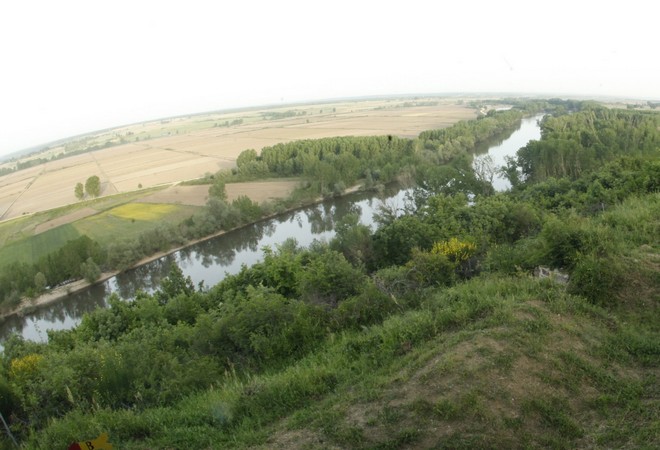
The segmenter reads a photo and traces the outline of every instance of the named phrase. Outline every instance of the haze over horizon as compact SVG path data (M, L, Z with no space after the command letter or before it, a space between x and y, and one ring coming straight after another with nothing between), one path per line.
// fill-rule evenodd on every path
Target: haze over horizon
M653 3L637 0L610 3L557 1L540 8L529 2L514 0L444 4L412 0L401 4L338 1L318 3L289 0L277 2L248 1L227 5L202 0L178 1L105 2L28 0L0 5L0 55L4 68L0 76L0 155L95 130L164 117L234 108L339 98L423 93L496 92L566 96L660 99L660 61L655 56L658 37Z

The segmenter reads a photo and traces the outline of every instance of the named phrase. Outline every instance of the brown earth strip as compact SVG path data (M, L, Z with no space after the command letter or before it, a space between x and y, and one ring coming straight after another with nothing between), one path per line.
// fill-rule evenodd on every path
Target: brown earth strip
M35 234L39 234L62 225L68 224L84 218L98 213L98 211L92 208L84 208L54 219L50 220L41 224L37 225L35 229Z

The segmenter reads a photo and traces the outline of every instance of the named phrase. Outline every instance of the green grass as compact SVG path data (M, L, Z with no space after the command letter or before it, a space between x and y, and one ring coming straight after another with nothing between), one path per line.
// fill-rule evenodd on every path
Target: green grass
M19 217L0 223L0 245L4 246L4 245L23 238L32 234L32 231L37 224L34 220L34 216L29 216L25 217ZM40 223L46 220L40 220L39 223Z
M163 222L177 224L194 214L200 207L182 205L134 203L130 200L144 196L146 192L142 191L139 195L134 193L93 200L28 217L6 222L0 225L0 237L4 237L20 235L20 238L0 247L0 266L16 261L31 264L37 261L42 256L60 248L69 240L75 239L81 235L86 235L104 245L124 239L134 238L143 232L156 227ZM103 211L98 214L35 235L33 232L36 225L72 212L82 207L90 207Z
M84 234L104 245L127 239L135 238L145 231L152 229L163 223L170 223L177 224L189 217L200 208L187 205L166 205L131 203L127 203L99 214L76 221L73 225L80 234Z
M332 335L313 353L282 370L244 378L230 373L212 389L188 397L173 406L135 411L100 410L91 418L77 412L56 420L33 440L34 446L68 442L80 436L95 436L102 431L110 433L112 443L125 449L198 447L203 448L418 448L653 448L660 442L656 371L658 358L650 363L649 354L657 355L658 347L632 329L620 326L604 309L567 294L561 286L528 278L491 278L485 276L446 290L426 291L419 309L407 311L368 328ZM629 351L603 352L604 344L637 342Z
M36 262L41 257L60 248L70 240L75 239L80 236L79 231L70 224L67 224L45 232L9 244L0 248L0 266L14 262L24 262L30 264Z
M110 196L87 200L54 209L12 219L0 223L0 245L9 245L10 243L24 239L34 235L37 226L49 221L66 215L81 209L87 208L91 208L101 212L123 204L129 203L149 194L166 188L168 186L160 186L158 187L145 189L133 192L118 194Z

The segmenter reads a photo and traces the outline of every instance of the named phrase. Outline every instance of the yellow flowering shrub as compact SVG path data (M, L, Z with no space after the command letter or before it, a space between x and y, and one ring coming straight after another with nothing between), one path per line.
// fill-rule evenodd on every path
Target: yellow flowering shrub
M470 259L476 251L476 244L469 242L460 240L456 238L451 238L449 241L435 242L430 253L432 253L445 255L450 260L457 263L461 263Z
M11 377L20 380L30 378L33 374L37 372L39 365L43 358L43 356L38 354L30 354L23 357L14 359L11 361L9 373Z

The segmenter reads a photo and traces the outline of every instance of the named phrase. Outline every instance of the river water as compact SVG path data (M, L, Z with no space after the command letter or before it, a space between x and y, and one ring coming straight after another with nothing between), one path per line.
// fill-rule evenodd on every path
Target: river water
M69 329L80 323L83 315L99 307L107 307L107 300L111 293L117 293L122 299L132 299L138 291L153 292L168 272L172 264L177 264L186 276L190 276L194 283L212 286L219 282L228 274L236 274L243 264L249 266L261 260L264 246L273 247L289 238L295 238L299 245L306 246L317 240L328 240L334 237L334 225L348 213L358 213L362 224L375 226L374 216L383 202L389 207L404 208L406 190L391 188L380 193L375 192L356 194L332 200L244 227L186 248L152 262L128 271L79 293L72 294L60 301L41 307L26 315L7 318L0 326L0 342L12 333L19 333L28 340L47 341L47 330ZM505 136L501 136L486 145L476 149L477 159L487 154L495 167L505 165L505 156L514 156L517 150L531 140L540 138L539 116L523 119L519 129ZM493 182L495 189L499 191L509 188L508 181L499 175L494 175Z

